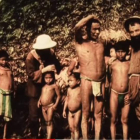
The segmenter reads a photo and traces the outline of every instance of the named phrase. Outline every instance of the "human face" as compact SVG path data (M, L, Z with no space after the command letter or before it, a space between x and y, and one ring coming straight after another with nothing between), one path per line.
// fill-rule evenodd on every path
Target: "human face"
M46 84L50 85L51 83L52 85L53 80L54 80L51 74L46 74L44 78Z
M6 66L7 62L7 58L5 57L1 57L0 60L0 65L4 67Z
M69 78L68 83L70 88L74 88L79 84L79 80L78 80L74 77L73 76L69 76Z
M114 48L111 48L110 51L110 56L112 57L116 57L116 52Z
M117 50L116 53L117 59L121 61L124 61L126 56L126 51L122 50Z
M92 23L91 28L91 37L93 40L97 40L100 33L100 24L98 23Z
M134 25L129 25L129 32L131 37L134 37L140 35L140 24L138 23L134 23Z

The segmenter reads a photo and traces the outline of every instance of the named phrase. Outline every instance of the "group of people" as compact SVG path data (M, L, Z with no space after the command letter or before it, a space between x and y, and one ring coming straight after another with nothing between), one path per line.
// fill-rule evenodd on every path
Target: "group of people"
M101 137L102 120L104 108L105 93L110 95L110 108L111 120L110 129L112 139L116 139L116 126L118 110L121 110L121 119L123 131L123 139L128 139L128 118L131 106L135 110L138 121L140 124L140 51L140 17L134 16L127 19L124 23L124 27L131 37L130 41L126 40L117 42L114 46L115 52L115 57L111 58L105 57L105 46L99 38L101 23L97 17L93 15L89 15L78 22L75 27L75 48L77 52L77 58L73 60L67 72L68 78L68 85L67 94L63 108L63 117L68 118L68 122L72 139L79 139L80 135L80 125L81 127L83 139L88 139L89 121L91 115L94 116L95 132L95 139L100 139ZM54 128L53 121L53 117L54 113L57 109L57 107L61 100L60 88L56 81L55 75L59 74L62 68L57 58L53 49L57 44L49 35L43 34L37 37L32 47L33 48L26 57L26 68L28 77L27 88L27 95L29 98L29 112L30 128L32 136L36 138L38 134L40 107L45 121L47 135L47 139L52 138L53 128ZM5 121L3 138L6 138L7 122L9 122L12 118L11 98L13 89L13 79L12 73L7 62L8 54L2 50L0 52L0 82L0 93L0 115L3 116ZM131 47L131 53L130 60L126 59L129 51ZM68 110L68 116L67 113L67 108ZM106 88L110 89L106 90ZM105 92L109 91L109 93Z

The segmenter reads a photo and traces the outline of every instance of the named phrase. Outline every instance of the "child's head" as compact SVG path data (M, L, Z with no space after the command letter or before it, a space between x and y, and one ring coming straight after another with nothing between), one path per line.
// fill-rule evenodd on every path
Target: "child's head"
M128 41L121 41L117 43L116 43L115 47L116 55L117 59L121 61L125 60L125 58L129 51L129 45Z
M77 72L73 73L69 76L68 80L69 78L68 82L69 80L68 84L69 82L69 86L70 88L74 88L78 86L79 86L80 82L80 73L75 73Z
M54 71L47 71L49 72L45 72L44 75L44 79L45 83L49 85L54 83L55 79Z
M110 49L110 57L112 57L116 58L116 52L114 47L113 47L111 48Z
M2 66L6 66L8 58L9 57L7 52L4 50L0 50L0 65Z

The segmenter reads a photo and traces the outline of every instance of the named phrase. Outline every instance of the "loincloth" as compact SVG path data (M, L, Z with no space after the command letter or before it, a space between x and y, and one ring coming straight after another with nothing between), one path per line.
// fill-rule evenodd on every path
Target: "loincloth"
M131 74L129 78L129 86L130 98L133 102L133 104L136 104L140 102L140 74Z
M126 95L126 94L130 93L128 91L123 93L118 92L115 90L111 88L111 92L112 91L117 94L118 94L118 99L119 105L124 105L124 98ZM130 103L129 101L128 104Z
M11 91L6 91L2 89L0 89L0 116L3 116L5 121L7 121L7 122L11 120L12 118L12 110L11 95Z
M45 106L42 106L42 108L45 112L51 107L55 104L53 103L50 104Z
M83 79L90 81L92 86L92 92L95 97L100 96L102 96L102 83L105 77L104 77L99 81L95 81L85 76L82 76L81 74L80 78Z

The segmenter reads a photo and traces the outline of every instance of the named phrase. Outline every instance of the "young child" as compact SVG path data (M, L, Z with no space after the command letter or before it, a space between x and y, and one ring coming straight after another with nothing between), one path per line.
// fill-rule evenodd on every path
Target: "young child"
M106 118L107 118L109 114L109 109L110 111L109 107L110 93L109 84L110 84L108 80L108 78L106 75L105 89L104 105L103 112L103 117ZM108 55L110 56L105 56L106 70L106 74L108 74L108 73L109 68L108 70L109 66L110 65L114 62L113 61L117 60L116 59L116 52L114 46L111 45L109 48L109 54Z
M127 41L120 41L115 45L116 55L117 59L114 61L112 63L109 68L109 69L111 76L111 89L110 102L111 120L111 135L112 139L115 139L116 137L116 123L117 119L118 109L121 109L121 119L123 130L123 139L128 139L128 117L130 106L129 96L128 91L128 78L129 62L125 58L128 52L129 47L127 43Z
M3 139L6 139L7 133L7 126L9 122L12 118L12 104L11 100L13 89L14 82L13 81L13 76L8 64L7 59L8 61L8 55L6 51L2 50L0 50L0 116L2 116L4 120L5 123L4 126Z
M63 112L63 117L66 118L66 111L67 107L69 111L68 114L68 120L69 126L71 133L71 138L74 139L79 139L79 131L81 116L81 101L80 86L79 87L80 83L80 74L78 73L72 73L69 77L69 87L67 92L67 96L65 102Z
M55 78L54 73L53 71L49 71L44 74L44 80L46 84L43 86L42 91L40 98L38 102L38 107L42 106L42 112L44 119L46 123L47 137L47 139L50 139L52 137L53 127L53 114L56 109L61 97L59 88L55 83ZM57 95L56 101L54 103L55 95Z

